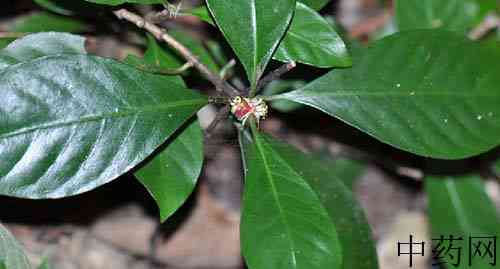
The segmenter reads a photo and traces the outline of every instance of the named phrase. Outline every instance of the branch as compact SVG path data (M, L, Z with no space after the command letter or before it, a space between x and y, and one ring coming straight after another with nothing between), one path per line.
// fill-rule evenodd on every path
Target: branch
M215 86L218 91L222 92L231 97L235 96L239 94L237 90L226 82L222 80L219 76L211 71L207 66L200 62L198 58L187 48L172 37L155 24L151 23L144 18L136 14L125 9L120 9L113 12L117 18L126 20L133 23L138 27L147 31L154 35L157 39L166 43L175 50L190 63L208 80Z
M164 10L150 14L146 15L146 19L149 21L154 23L158 23L162 21L168 19L173 18L175 19L179 13L183 2L181 0L178 5L175 5L171 4L167 1L162 5L164 6Z
M0 38L19 38L23 37L28 34L26 33L14 32L0 32Z
M473 40L478 40L485 36L487 33L494 29L498 27L500 27L500 19L497 15L493 13L486 16L482 22L476 27L469 32L468 37Z
M219 71L219 75L225 82L232 74L231 69L236 65L236 61L233 59L231 59L227 64L222 67L220 73Z
M156 12L150 13L145 16L146 20L151 22L154 23L159 23L168 19L174 18L175 19L177 17L178 13L178 11L172 10L166 8L166 9L163 10L159 12Z
M188 62L185 63L185 64L178 68L163 68L156 65L152 65L142 64L136 65L135 67L142 70L156 74L171 75L177 75L181 74L187 70L192 67L192 63Z
M296 63L294 62L289 62L291 63L284 64L278 68L269 73L258 82L256 88L255 94L256 94L269 83L279 78L288 72L296 67ZM247 89L247 93L248 91L250 89Z

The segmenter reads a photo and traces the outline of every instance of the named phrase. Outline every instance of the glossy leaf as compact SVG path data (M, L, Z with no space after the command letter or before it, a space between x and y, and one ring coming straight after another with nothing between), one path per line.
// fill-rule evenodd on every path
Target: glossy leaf
M277 143L264 135L256 134L254 138L254 143L246 146L243 152L248 171L246 175L241 224L241 235L242 251L249 268L256 269L291 269L307 269L340 268L342 253L335 226L327 211L322 205L318 196L307 182L306 176L303 171L292 165L290 159L295 158L296 151L291 152L281 144Z
M316 10L320 10L322 8L331 1L329 0L299 0L299 1Z
M159 207L161 221L165 221L169 217L185 202L194 189L203 164L203 135L198 121L196 121L171 140L164 150L163 150L136 173L135 174L141 183L146 187L153 197Z
M150 34L147 34L147 49L144 55L144 59L147 63L152 64L158 67L165 68L177 68L182 65L181 61L165 47L159 44L155 37Z
M149 191L159 207L161 221L164 221L182 205L194 189L203 164L203 138L202 131L197 120L187 128L170 139L168 145L156 156L137 172L135 174L138 179ZM148 48L144 56L144 60L140 60L142 63L159 68L167 68L177 67L178 63L178 59L174 57L164 48L160 46L153 36L148 35ZM182 79L178 77L179 83L183 83Z
M33 2L34 2L40 6L48 10L58 14L69 16L69 15L73 15L73 11L69 10L62 6L57 3L57 0L56 1L52 0L33 0Z
M28 33L41 32L53 31L64 32L69 32L76 33L84 31L86 29L86 25L79 21L69 17L61 16L52 14L48 12L36 12L29 15L20 17L17 19L13 25L9 30L15 32L24 32Z
M358 203L351 190L353 182L358 179L362 170L362 165L351 160L343 159L339 159L330 163L314 159L297 151L289 150L287 154L283 153L282 156L288 156L287 160L291 167L294 167L308 182L320 198L322 204L327 210L330 217L333 221L341 243L343 258L342 269L374 269L378 268L378 263L375 242L372 237L371 229L367 221L363 210ZM350 184L347 187L344 183Z
M442 28L461 32L465 33L470 29L479 24L487 13L496 9L496 0L448 0L444 1L426 0L396 0L395 5L396 22L400 30L431 28Z
M182 66L180 59L173 54L165 47L159 44L156 40L151 34L147 34L147 49L145 52L143 59L138 57L134 55L128 55L124 61L124 62L137 68L147 72L160 74L165 73L165 71L173 72L174 71ZM175 77L179 83L184 83L181 77Z
M2 49L6 47L12 42L16 39L14 38L0 38L0 49Z
M497 52L449 32L437 30L419 30L398 33L376 42L368 49L356 52L353 68L332 71L301 89L278 96L273 99L285 99L309 105L338 118L388 144L424 156L448 159L457 159L472 156L486 151L500 144L500 105L500 77L497 72L500 68L499 56Z
M3 263L4 267L9 269L13 268L14 269L30 269L31 267L27 258L21 246L9 231L0 223L0 263ZM0 264L0 268L2 267Z
M344 183L352 184L360 175L363 165L355 161L341 158L334 161L313 158L298 151L289 146L276 141L267 136L265 138L274 146L273 149L277 151L283 159L286 162L304 178L317 194L328 213L334 223L342 246L343 262L342 268L346 269L357 268L361 269L378 268L378 264L375 245L375 241L372 239L371 230L363 211L350 189ZM248 148L244 146L243 149Z
M195 16L204 21L210 24L215 26L215 21L214 23L212 16L211 18L210 12L206 6L204 5L191 9L188 13L184 14L186 15L190 15Z
M298 89L306 85L306 82L301 80L275 80L268 84L264 90L262 94L265 96L270 96L289 91ZM269 103L272 108L281 112L290 112L298 109L304 106L302 104L286 100L276 100Z
M497 212L492 202L487 195L483 184L481 180L478 176L463 176L461 177L428 177L425 181L425 189L428 196L428 200L430 221L433 238L439 239L441 235L448 239L451 234L456 238L463 237L462 241L454 241L455 247L463 247L463 252L468 254L469 248L469 237L486 237L497 236L500 232L500 220ZM476 256L472 261L473 267L469 266L468 261L468 257L464 254L462 262L458 267L448 264L447 268L472 268L478 269L487 268L492 268L488 257L481 258ZM443 261L456 262L448 257L443 257ZM474 252L474 248L470 251Z
M274 59L285 62L294 61L319 67L346 67L351 65L352 63L345 44L330 23L314 10L301 3L297 2L296 11L290 27L284 37L274 55ZM201 6L190 11L187 15L193 15L213 25L213 20L205 6Z
M344 184L351 191L354 187L356 182L361 176L366 168L366 165L359 161L345 158L337 158L333 161L331 166L329 166L331 170L335 171L335 174Z
M286 62L294 61L318 67L346 67L351 65L352 63L345 44L341 38L327 21L318 13L309 7L301 3L297 3L295 14L292 20L291 25L285 37L281 42L274 56L274 59Z
M85 1L93 3L100 4L110 5L114 6L127 3L144 4L160 4L165 3L165 0L85 0Z
M46 32L44 33L40 33L32 34L16 40L0 51L0 70L1 70L11 65L45 56L59 54L86 54L85 45L85 39L80 36L64 33Z
M286 31L293 14L295 7L295 0L275 0L271 1L263 0L207 0L207 5L217 24L240 60L246 71L250 83L254 86L264 71L267 64L278 45L280 40Z
M149 74L108 59L82 55L66 55L41 58L9 67L0 73L0 90L4 97L0 101L0 194L28 198L56 198L78 194L93 189L114 179L126 172L143 160L201 107L208 102L206 98L189 90L169 77Z
M226 66L230 60L225 49L222 44L216 41L212 40L207 40L205 44L206 44L206 46L207 50L212 57L214 62L218 63L221 66Z

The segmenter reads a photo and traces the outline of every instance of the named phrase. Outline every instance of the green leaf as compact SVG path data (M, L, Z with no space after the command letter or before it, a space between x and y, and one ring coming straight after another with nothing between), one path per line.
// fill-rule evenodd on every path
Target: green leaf
M271 98L290 100L309 105L338 118L388 144L424 156L447 159L457 159L472 156L486 151L500 144L500 105L500 77L497 72L500 70L499 53L481 45L449 32L438 30L419 30L398 33L376 42L363 51L356 51L353 68L332 71L301 89Z
M0 223L0 268L2 268L2 262L4 268L13 269L30 269L31 267L27 258L21 246L9 231Z
M207 50L212 57L214 61L215 62L220 64L217 65L222 66L226 66L227 64L230 60L222 44L216 41L212 40L207 40L206 44Z
M291 163L298 153L279 143L263 135L256 133L254 137L254 144L246 145L243 151L247 167L241 224L241 233L242 251L249 268L256 269L264 268L269 269L298 269L302 268L309 269L340 268L342 261L342 253L340 244L334 224L327 211L322 205L320 199L307 182L307 175Z
M112 5L113 6L120 5L126 3L146 4L160 4L165 3L165 0L85 0L85 1L98 4Z
M207 5L217 24L233 49L246 70L248 79L253 87L264 72L265 68L280 40L286 31L293 14L295 7L295 0L206 0Z
M285 92L286 92L300 88L306 85L306 82L301 80L275 80L268 84L262 93L265 96L270 96ZM299 103L294 102L285 100L275 100L270 102L270 105L272 108L281 112L291 112L300 108L304 106Z
M197 120L187 128L181 132L178 136L174 137L163 151L156 156L137 172L135 174L141 183L146 187L153 197L159 207L161 221L165 221L169 217L185 202L194 189L202 168L203 162L203 134Z
M375 242L372 237L371 229L367 221L363 210L352 193L352 184L359 176L362 170L362 165L351 160L345 159L339 159L334 161L332 165L326 166L326 162L311 158L297 151L290 150L288 154L283 153L282 156L291 156L286 159L290 165L300 173L308 182L320 198L321 202L328 212L329 216L333 221L341 243L343 258L342 269L374 269L378 268L378 263ZM350 188L346 187L344 183L348 183Z
M0 259L0 269L6 269L6 266L4 261Z
M215 22L214 22L206 5L201 5L201 6L191 9L188 13L182 14L184 15L188 15L195 16L204 21L214 26L215 26Z
M0 49L2 49L6 47L17 38L0 38Z
M329 0L299 0L299 1L316 10L320 10L322 8L331 1Z
M285 37L280 44L274 56L274 59L285 62L290 62L294 61L318 67L349 67L352 63L344 43L340 36L336 33L332 26L319 14L315 11L302 3L297 3L296 11L289 29Z
M138 179L148 190L155 200L160 210L160 218L163 222L169 217L182 205L192 192L195 187L198 178L203 164L203 134L198 122L196 121L176 136L171 138L169 144L156 156L137 172L135 174ZM155 41L154 36L148 35L148 48L145 54L143 63L162 68L173 68L177 60ZM179 83L183 83L179 76Z
M42 262L38 267L38 269L51 269L53 268L50 264L47 258L44 258Z
M0 194L29 198L55 198L74 195L91 190L116 178L129 170L148 156L203 105L207 103L207 98L190 91L170 77L149 74L109 59L82 55L66 55L45 57L11 66L0 73L0 90L3 94L0 105Z
M343 41L329 22L325 20L322 16L312 9L297 1L296 11L290 27L285 36L275 53L274 59L285 62L289 62L294 61L319 67L346 67L352 64L349 54ZM210 24L214 24L213 20L204 5L192 10L186 14L196 16Z
M168 48L164 46L159 44L153 35L147 33L147 49L144 55L144 59L148 64L156 66L162 68L177 68L182 66L182 62Z
M366 167L366 165L361 162L354 160L340 157L336 159L332 162L331 169L336 172L336 176L351 190L353 189L356 182L362 175Z
M9 28L10 31L17 32L27 32L25 33L38 32L55 31L62 32L69 32L76 33L84 31L86 28L85 24L77 20L67 17L56 15L46 12L36 12L26 16L21 17L14 22L13 26Z
M473 176L449 177L427 177L425 181L425 189L428 196L430 221L433 238L439 238L442 234L446 238L452 235L456 238L461 236L464 241L455 241L454 246L463 246L463 253L468 253L469 241L469 236L497 236L500 232L500 221L495 208L485 191L483 183L479 177L472 175ZM491 265L486 263L488 259L476 257L472 262L475 269L484 268L492 268ZM447 266L447 268L472 268L468 265L468 261L462 260L461 265L457 267ZM444 257L445 262L450 257Z
M57 1L51 0L33 0L35 3L44 8L55 13L62 15L67 15L65 16L73 15L74 12L58 4Z
M443 28L464 33L481 22L481 21L487 13L496 9L496 1L492 0L448 0L444 1L426 0L396 0L395 5L396 22L400 30L418 29L427 28Z
M159 68L155 65L150 65L145 62L144 59L139 57L135 55L129 54L122 62L132 66L138 69L151 73L157 74L161 74L161 68Z
M39 33L28 35L13 42L7 47L1 50L0 51L0 70L1 70L11 65L49 55L64 54L86 54L85 45L85 39L80 36L65 33L47 32L45 33Z

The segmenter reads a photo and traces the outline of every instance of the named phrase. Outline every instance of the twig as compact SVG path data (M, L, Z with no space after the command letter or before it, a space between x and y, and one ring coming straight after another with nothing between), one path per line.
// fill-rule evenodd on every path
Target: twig
M178 68L171 70L162 70L165 72L171 72L171 74L178 74L182 73L192 67L193 67L193 63L189 62L186 62L185 64Z
M177 14L172 14L170 10L166 9L162 9L164 10L158 12L148 13L145 17L146 20L151 22L154 23L159 23L163 21L174 17L175 19L176 15Z
M230 111L230 107L231 106L227 105L218 111L214 119L206 129L205 132L205 137L208 138L213 134L213 132L219 123L227 117Z
M29 33L12 32L0 32L0 38L18 38L23 37Z
M182 1L177 5L171 4L167 1L166 0L163 4L164 9L160 11L154 11L150 12L145 15L146 20L153 23L159 23L165 20L171 19L175 19L180 12L181 8L183 2Z
M230 102L229 98L225 97L217 96L209 96L208 100L209 102L209 104L228 104Z
M139 69L156 74L171 75L176 75L181 74L193 66L191 62L186 62L185 64L178 68L164 68L154 65L149 65L143 64L136 66Z
M223 80L227 80L231 75L231 72L230 72L232 68L236 65L236 63L235 59L231 59L227 64L222 67L220 73L219 71L219 75Z
M232 97L238 95L238 91L233 87L223 80L216 74L211 71L207 66L200 62L198 58L187 48L159 27L136 14L125 9L120 9L113 12L117 18L126 20L133 23L138 27L147 31L154 35L157 39L165 42L175 50L190 63L208 80L215 86L217 90L223 92L227 95Z
M268 84L273 81L279 78L288 72L296 67L296 63L295 62L291 62L286 64L285 64L276 69L269 73L258 82L256 88L255 93L251 95L254 95L258 93L258 92Z
M487 15L481 23L476 27L469 32L468 37L473 40L479 40L492 30L496 28L500 27L500 19L496 14L492 13L492 14Z

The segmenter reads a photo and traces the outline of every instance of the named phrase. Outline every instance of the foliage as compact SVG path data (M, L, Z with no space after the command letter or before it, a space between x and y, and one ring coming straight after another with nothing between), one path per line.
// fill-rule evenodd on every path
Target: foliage
M83 32L85 29L85 24L77 20L72 19L53 14L46 12L37 12L24 17L22 17L17 19L9 30L16 32L38 32L49 31L70 32L74 33Z
M496 9L496 5L495 1L485 0L487 1L475 0L450 0L444 1L422 0L395 0L396 10L396 20L399 27L402 30L429 28L443 28L459 32L464 33L480 23L486 14Z
M246 70L248 79L253 88L264 72L265 68L272 56L273 52L277 47L281 38L286 31L293 15L296 1L292 0L260 1L254 0L207 0L207 5L221 31L224 35L233 49ZM239 14L235 17L233 14Z
M447 159L459 159L482 153L500 144L500 125L495 115L500 115L500 93L497 89L500 79L497 75L500 65L489 48L445 31L435 30L417 30L397 33L374 43L369 47L355 53L353 69L334 70L300 89L273 98L299 102L316 108L340 119L381 140L396 147L424 156Z
M210 139L210 128L204 131L195 115L205 104L221 102L235 114L231 122L237 128L244 165L245 185L241 223L242 253L250 269L378 268L375 246L368 223L351 190L364 165L350 160L325 161L306 154L265 134L258 127L253 115L267 112L267 105L283 113L302 113L308 105L330 115L391 146L422 156L443 159L460 159L484 153L500 145L500 104L499 51L496 44L468 40L465 35L496 8L492 1L462 0L430 1L398 0L395 7L396 32L365 47L358 45L349 52L347 44L358 44L342 36L318 10L329 4L329 0L206 0L205 5L176 13L170 16L196 16L228 42L211 40L205 44L184 30L164 31L155 23L117 6L123 4L167 4L162 0L89 0L85 1L35 0L36 4L48 10L22 17L9 29L22 37L0 39L0 124L0 194L31 199L67 197L89 191L132 171L158 204L161 221L165 221L184 203L195 188L203 167L204 139ZM425 189L429 197L430 220L433 233L498 233L499 221L479 177L474 174L466 177L452 176L442 178L426 174ZM129 55L123 62L87 54L84 37L71 34L86 31L88 25L77 19L81 2L91 6L109 5L115 9L104 10L138 26L144 34L145 57ZM0 268L29 268L26 258L11 235L0 227ZM184 81L193 75L200 76L217 87L217 96L206 96ZM277 78L297 65L306 71L318 69L317 75L306 76L298 71L292 79ZM245 100L237 110L230 105L236 94ZM236 119L249 115L246 126ZM272 72L268 69L281 63L286 63ZM234 69L231 56L242 70Z
M431 177L427 178L425 187L429 197L429 211L433 238L438 238L442 235L453 235L456 237L462 236L466 240L469 236L476 237L488 237L500 233L500 219L492 202L487 195L485 189L484 185L479 176L471 175L458 177ZM491 268L491 264L486 260L482 261L479 259L474 262L474 268ZM471 267L464 263L459 268L469 268ZM452 266L450 260L448 268L456 268L458 267Z
M29 269L33 268L24 252L24 251L21 245L7 229L0 223L0 269ZM48 269L52 268L48 260L44 259L40 265L35 268L42 269Z
M9 269L9 268L24 269L29 269L31 268L28 260L26 256L23 251L21 246L7 229L0 223L0 268L4 268Z

